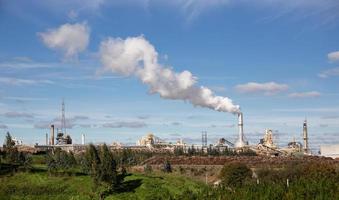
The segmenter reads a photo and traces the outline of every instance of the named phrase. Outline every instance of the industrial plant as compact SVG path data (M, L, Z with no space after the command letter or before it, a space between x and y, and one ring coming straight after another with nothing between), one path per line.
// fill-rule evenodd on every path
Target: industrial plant
M205 151L209 148L220 150L228 149L236 151L249 150L254 151L257 155L276 156L305 155L312 155L309 146L309 141L307 125L307 120L305 119L302 125L302 134L303 142L295 141L295 138L284 147L280 147L275 143L273 131L270 128L265 130L261 139L258 139L258 144L251 144L245 139L244 128L244 120L243 113L239 112L237 115L238 130L237 139L234 143L224 138L221 138L213 144L207 144L207 138L208 136L206 131L203 131L201 135L201 144L191 144L187 143L181 139L175 142L168 142L152 133L149 133L137 140L135 145L124 145L119 142L114 142L110 144L110 149L124 149L141 150L159 152L173 152L177 148L181 148L183 152L187 152L189 148L194 148L198 150ZM74 144L70 135L66 130L65 104L62 100L60 127L56 128L54 124L50 124L50 135L46 134L46 144L36 144L34 147L36 151L44 151L55 148L60 148L67 151L84 151L86 147L85 134L81 134L81 144ZM321 151L330 151L323 147ZM16 144L21 145L23 141L20 141Z

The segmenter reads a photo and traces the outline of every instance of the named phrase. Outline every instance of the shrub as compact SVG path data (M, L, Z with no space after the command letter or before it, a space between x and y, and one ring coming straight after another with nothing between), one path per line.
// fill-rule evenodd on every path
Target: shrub
M234 187L241 186L245 183L246 180L251 178L252 173L250 168L248 168L245 164L239 163L231 163L224 165L224 166L221 171L219 176L222 181L223 184L226 185Z

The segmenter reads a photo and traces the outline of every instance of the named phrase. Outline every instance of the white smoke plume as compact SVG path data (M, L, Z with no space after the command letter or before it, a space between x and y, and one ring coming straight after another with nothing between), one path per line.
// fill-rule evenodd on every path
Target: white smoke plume
M127 76L137 76L143 83L148 85L151 93L155 93L159 94L161 98L168 99L174 99L183 100L191 103L195 106L199 106L217 110L215 111L236 113L240 112L239 106L233 104L232 100L226 97L217 96L209 88L202 86L196 86L197 79L190 71L185 71L178 73L174 72L171 68L165 67L158 62L158 54L153 45L148 42L143 36L137 37L129 37L124 40L120 38L109 38L101 42L100 49L100 57L103 67L103 71L109 71Z

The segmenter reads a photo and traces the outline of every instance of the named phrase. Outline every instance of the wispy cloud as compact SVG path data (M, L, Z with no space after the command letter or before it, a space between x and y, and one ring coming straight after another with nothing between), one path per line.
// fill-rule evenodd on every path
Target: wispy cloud
M8 129L8 126L4 124L0 124L0 129Z
M183 124L179 122L172 122L171 125L175 126L179 126Z
M135 121L120 121L118 122L104 123L102 126L105 128L142 128L147 126L147 124L143 122Z
M249 82L245 84L240 84L235 86L235 90L241 93L263 93L266 95L271 95L288 90L288 85L286 84L281 84L273 82L260 83L254 82Z
M309 98L320 97L321 95L321 93L316 91L312 91L308 92L302 92L290 93L288 96L292 98Z
M339 107L324 107L320 108L299 108L289 109L291 108L283 109L274 109L271 111L284 112L326 112L324 113L329 112L327 113L339 112Z
M147 115L143 115L136 117L139 119L146 120L144 119L149 119L151 117Z
M21 101L19 102L30 101L44 101L48 100L48 98L44 98L30 97L21 97L11 96L7 96L9 97L4 97L4 99L10 100Z
M322 119L339 119L339 115L326 115L328 116L323 116Z
M339 76L339 67L335 67L337 68L330 68L332 69L325 70L318 74L319 77L322 78L327 78L331 76Z
M4 68L19 69L27 69L44 68L53 68L59 66L60 66L60 64L54 63L45 63L37 62L30 60L24 60L25 58L28 59L30 58L22 57L23 58L19 59L16 58L12 60L8 61L0 62L0 68Z
M29 85L46 84L53 84L54 82L50 80L42 80L24 79L8 77L0 77L0 83L8 85L17 86Z
M10 111L12 112L7 112L2 115L8 118L34 118L34 115L32 113L28 113L22 112Z
M67 129L71 129L77 126L79 126L83 127L84 124L78 122L81 121L88 120L89 118L89 117L81 115L78 115L64 119L66 120L65 124ZM62 118L58 117L52 120L48 121L40 121L34 124L34 128L41 129L48 129L52 123L57 128L61 128L61 119Z

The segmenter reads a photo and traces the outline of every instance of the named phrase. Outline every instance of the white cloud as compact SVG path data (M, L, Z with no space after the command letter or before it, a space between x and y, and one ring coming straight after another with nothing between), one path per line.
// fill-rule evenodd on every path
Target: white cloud
M339 61L339 51L334 51L336 52L332 52L327 55L329 61L334 62L335 61Z
M0 77L0 83L1 83L14 86L32 85L41 84L52 84L55 83L49 80L40 80L24 79L14 78L4 77Z
M45 32L39 34L44 44L49 48L55 50L61 51L64 55L66 59L75 58L77 57L79 53L85 51L89 43L90 32L89 28L86 23L81 23L69 24L67 23L55 29L50 29Z
M235 86L235 88L238 92L243 93L263 93L266 95L270 95L278 93L284 91L288 90L288 85L284 84L280 84L273 82L260 83L254 82L249 82L245 84L240 84Z
M288 96L292 98L307 98L318 97L322 96L320 95L322 94L316 91L311 91L309 92L302 92L290 93Z
M323 71L317 75L321 78L327 78L331 76L339 76L339 67L335 67L337 68L333 68Z

